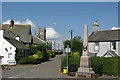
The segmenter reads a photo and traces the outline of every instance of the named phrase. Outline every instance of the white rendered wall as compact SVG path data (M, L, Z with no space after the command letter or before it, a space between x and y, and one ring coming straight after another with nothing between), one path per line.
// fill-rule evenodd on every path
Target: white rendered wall
M89 42L89 52L92 53L97 53L97 56L102 56L109 50L111 50L111 42L99 42L99 51L96 51L94 50L95 44L94 42ZM116 50L113 51L116 53L119 57L120 55L120 41L116 41Z
M119 57L120 55L120 41L117 41L116 44L116 52L118 55Z
M100 49L98 54L96 55L99 56L103 56L109 49L110 51L110 44L111 46L110 42L100 42L99 45L100 45Z
M95 49L95 43L93 42L89 42L89 49L88 49L90 53L98 53L98 51L95 51L94 47Z
M95 49L95 43L93 42L89 42L89 52L92 53L97 53L97 56L103 56L109 49L110 51L110 42L99 42L99 50L97 51L95 51L94 47Z
M2 57L2 61L1 64L4 65L9 65L8 62L8 61L12 60L10 61L15 61L15 52L16 48L6 40L3 38L3 30L0 30L0 55L4 57L3 59ZM8 53L12 53L12 58L9 59L8 57ZM8 52L4 49L7 48Z

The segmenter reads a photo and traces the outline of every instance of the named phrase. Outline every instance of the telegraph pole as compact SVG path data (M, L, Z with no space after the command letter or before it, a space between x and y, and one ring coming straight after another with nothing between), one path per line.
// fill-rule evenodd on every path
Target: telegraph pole
M71 34L71 40L73 37L73 30L69 31Z
M69 31L71 35L71 54L72 52L72 42L73 34L73 30Z

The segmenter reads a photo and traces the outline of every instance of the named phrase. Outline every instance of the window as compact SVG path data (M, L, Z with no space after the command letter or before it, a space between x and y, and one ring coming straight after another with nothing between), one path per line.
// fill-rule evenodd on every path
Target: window
M12 49L12 47L9 48Z
M116 50L116 42L111 42L111 50Z
M97 51L99 50L99 42L95 42L95 46L94 50Z
M5 48L6 52L8 52L8 50L9 49Z
M12 53L8 53L8 59L12 59Z

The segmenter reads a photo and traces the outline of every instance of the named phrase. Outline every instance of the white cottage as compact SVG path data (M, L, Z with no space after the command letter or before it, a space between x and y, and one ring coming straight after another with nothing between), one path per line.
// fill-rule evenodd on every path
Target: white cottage
M15 52L17 48L27 50L28 48L23 44L21 44L23 43L19 41L11 38L3 37L4 31L5 30L0 30L0 56L4 56L3 57L1 60L1 62L2 60L1 65L15 65L16 64L15 57L16 52Z
M93 32L92 33L89 37L89 52L91 56L95 56L106 57L115 57L120 56L120 36L118 34L120 33L120 29L112 30L108 30L98 31L98 29L99 25L98 25L97 21L95 21L93 27Z

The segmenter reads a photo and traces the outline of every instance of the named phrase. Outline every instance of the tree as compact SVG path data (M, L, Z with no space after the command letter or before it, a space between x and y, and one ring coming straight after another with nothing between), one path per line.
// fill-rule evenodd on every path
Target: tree
M46 51L46 50L48 47L49 46L44 43L40 43L42 44L38 44L37 46L29 45L30 50L31 54L32 55L37 53L37 51Z
M72 47L72 52L82 52L82 48L83 44L82 39L80 36L77 36L73 38L74 39L64 41L65 47L66 48L68 44L71 49Z
M30 51L30 55L36 54L38 50L37 50L36 46L30 45L29 44Z
M49 46L45 44L47 43L41 43L43 44L38 44L36 47L38 51L46 51L46 50L48 47Z

